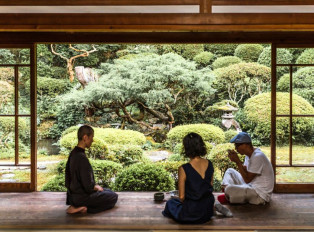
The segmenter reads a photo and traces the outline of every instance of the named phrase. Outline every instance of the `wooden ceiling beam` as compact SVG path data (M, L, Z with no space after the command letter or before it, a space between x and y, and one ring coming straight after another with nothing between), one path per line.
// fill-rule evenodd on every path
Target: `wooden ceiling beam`
M87 6L98 5L107 6L130 5L191 5L200 5L203 0L0 0L0 6ZM314 0L212 0L212 5L273 5L314 5Z
M95 6L99 5L104 6L108 6L131 5L185 5L199 5L201 0L0 0L0 5L5 6Z
M83 28L90 25L160 25L233 25L271 25L314 25L314 13L284 13L280 14L270 13L257 14L253 13L232 13L202 14L150 14L93 14L80 13L76 14L1 14L0 21L0 30L2 26L17 25L23 25L44 26L53 25L57 26L68 25L79 25Z

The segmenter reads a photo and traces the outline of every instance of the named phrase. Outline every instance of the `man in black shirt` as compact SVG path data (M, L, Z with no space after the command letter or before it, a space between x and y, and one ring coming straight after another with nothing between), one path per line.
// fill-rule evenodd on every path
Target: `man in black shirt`
M65 178L65 185L67 188L67 197L66 204L70 205L66 212L70 214L75 213L97 213L109 209L113 208L117 201L118 195L114 192L108 189L104 189L100 186L95 184L93 170L85 153L85 148L89 148L93 144L94 131L91 126L84 125L79 128L78 133L78 145L74 148L70 154L66 165Z

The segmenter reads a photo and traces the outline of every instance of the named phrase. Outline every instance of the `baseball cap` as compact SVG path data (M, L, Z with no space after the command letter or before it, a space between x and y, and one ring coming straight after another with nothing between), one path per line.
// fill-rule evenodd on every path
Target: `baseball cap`
M244 132L241 132L239 133L230 140L230 143L250 143L252 142L251 138L248 133Z

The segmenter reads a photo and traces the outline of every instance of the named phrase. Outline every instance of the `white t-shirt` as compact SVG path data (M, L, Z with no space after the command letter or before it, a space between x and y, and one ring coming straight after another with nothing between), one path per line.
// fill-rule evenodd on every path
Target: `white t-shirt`
M264 153L258 148L256 148L250 158L246 156L245 157L244 165L247 166L247 171L249 172L259 174L248 184L250 185L255 189L258 195L266 201L269 202L270 200L274 185L274 174L272 166L270 162Z

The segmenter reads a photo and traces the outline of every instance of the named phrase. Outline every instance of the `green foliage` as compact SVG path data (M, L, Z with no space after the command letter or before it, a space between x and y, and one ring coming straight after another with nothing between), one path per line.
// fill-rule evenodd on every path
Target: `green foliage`
M14 54L11 53L9 49L0 49L0 63L3 64L13 64L15 63L14 58Z
M220 57L215 60L212 65L213 69L215 69L227 67L234 64L241 63L242 61L239 57L233 56L223 56L225 57Z
M15 119L12 117L0 117L0 147L3 148L15 148L15 132L14 134L15 128ZM19 145L29 145L30 143L30 121L20 117L18 126L19 132L19 139L21 140L22 144Z
M190 125L185 125L177 126L170 130L168 134L167 135L167 139L166 143L169 145L170 149L173 149L178 143L182 145L183 138L188 134L192 132L199 134L202 138L204 142L212 143L216 143L216 144L224 142L225 138L224 136L224 132L220 128L213 125L207 124L192 124Z
M141 147L146 141L145 137L142 133L134 131L128 130L124 130L108 128L105 129L101 128L94 128L95 135L94 136L94 141L91 147L86 150L86 155L91 158L98 159L104 159L122 163L124 165L128 165L136 162L142 159L143 151ZM77 144L77 131L78 127L70 127L64 134L61 138L60 143L61 149L65 150L65 153L69 153Z
M59 175L57 175L50 180L45 184L44 185L41 190L42 191L60 192L66 192L67 190L65 186L65 175L63 174Z
M178 189L178 171L179 167L186 163L186 161L181 161L183 160L177 161L172 161L166 160L168 161L162 161L157 163L164 167L165 170L170 173L170 174L172 178L175 182L175 189Z
M195 62L188 61L176 54L169 53L161 56L153 54L146 56L138 56L132 60L122 59L115 60L115 64L102 64L99 72L102 78L97 82L89 83L86 88L71 97L71 101L65 100L69 105L75 102L87 106L95 106L110 111L119 109L119 116L123 121L127 121L131 123L138 123L134 119L138 118L140 109L144 116L143 121L151 127L153 123L148 120L151 116L156 117L162 125L173 123L173 120L169 113L176 109L179 104L185 105L185 109L182 114L187 111L186 108L194 105L203 104L204 99L208 99L213 95L214 91L211 85L214 79L214 77L209 69L205 68L200 70L196 69ZM143 124L137 124L144 127Z
M77 133L77 132L79 128L79 126L75 125L77 126L72 126L68 128L62 132L62 137L63 137L68 134L73 132Z
M174 185L174 181L171 177L169 173L160 165L154 164L147 164L139 163L130 166L122 171L118 173L115 182L115 189L118 191L166 191L173 190L175 186Z
M94 160L90 159L89 161L93 169L96 184L97 184L103 187L111 188L115 185L112 181L112 179L116 176L118 172L122 170L122 165L111 161L99 160ZM54 178L44 185L41 191L66 191L65 182L65 174L66 164L67 160L63 160L57 165L57 169L58 173Z
M281 49L277 49L277 57L276 59L278 64L290 64L292 61L293 57L291 53L287 49L279 48ZM260 55L257 62L268 67L271 67L271 47L266 47ZM279 77L283 75L284 73L288 73L289 71L289 67L285 66L287 67L277 67L277 76Z
M46 96L55 97L64 93L70 90L71 89L71 85L69 81L67 80L58 79L47 77L38 77L37 80L37 94L41 96L44 95ZM29 93L30 91L30 81L29 79L26 83L26 89Z
M263 65L256 63L239 63L223 68L217 69L214 71L217 76L217 82L216 87L218 90L220 97L228 98L238 103L245 99L266 91L270 86L271 69Z
M224 143L226 144L219 144L214 147L208 157L211 161L212 162L214 167L219 169L221 173L221 177L225 176L224 175L224 174L228 168L233 168L237 170L238 170L237 165L233 162L230 161L227 150L229 149L233 150L234 148L234 144L228 143ZM240 155L239 156L240 159L243 163L245 157Z
M214 58L215 57L213 53L209 52L202 52L200 53L193 58L193 59L199 66L204 67L210 65Z
M248 62L257 62L258 59L260 55L263 51L263 46L259 44L240 44L235 50L235 51L234 55L242 59L243 61Z
M299 56L304 52L305 48L287 48L288 51L292 54L293 58L292 62L295 63Z
M250 134L258 138L264 145L269 144L271 131L271 98L270 93L263 93L252 98L246 101L243 114L243 120L241 125L243 130L250 132ZM314 123L314 119L309 117L294 117L292 126L294 143L313 144L314 140L313 137ZM282 145L287 144L289 140L289 117L279 117L276 121L276 126L277 144ZM292 113L301 115L314 114L314 108L303 98L293 93L293 102ZM276 113L279 115L289 114L289 93L285 93L277 92L277 104Z
M311 105L314 106L314 67L304 67L306 68L301 68L295 73L293 73L292 83L293 87L293 93L294 93L308 100ZM290 74L286 74L282 76L278 82L277 86L277 90L280 91L289 92L290 86Z
M106 158L107 160L111 160L122 164L123 166L127 166L138 162L142 160L143 156L143 151L141 147L137 145L110 145L109 148L109 153L107 157Z
M225 142L228 143L229 143L229 142L232 138L238 134L239 133L235 130L230 130L232 129L225 131Z
M314 48L311 48L304 50L304 52L300 55L296 61L297 64L314 64Z
M226 56L233 56L234 54L235 49L237 48L238 44L205 44L204 46L206 51L208 51L212 52L215 56L219 57Z
M186 59L191 60L197 55L203 52L204 50L204 45L202 44L170 44L172 45L166 44L168 45L162 45L161 51L162 49L162 54L171 53L175 53L181 56Z

